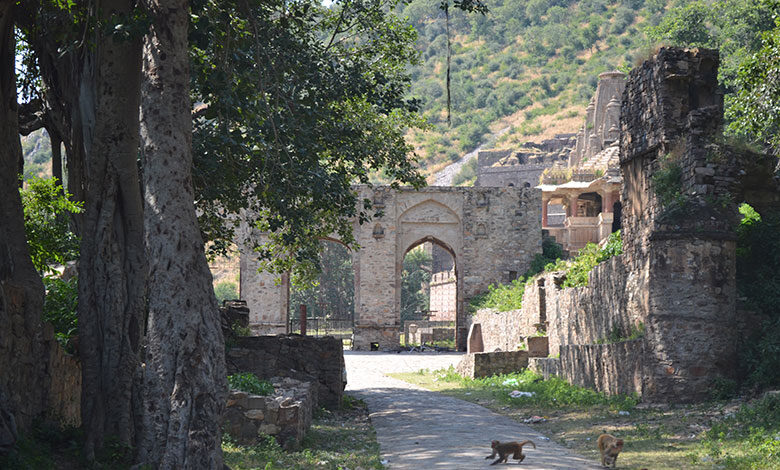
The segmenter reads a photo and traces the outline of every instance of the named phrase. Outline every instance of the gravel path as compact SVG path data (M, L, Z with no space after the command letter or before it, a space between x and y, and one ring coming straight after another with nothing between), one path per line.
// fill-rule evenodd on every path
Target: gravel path
M466 154L457 161L447 166L436 174L433 186L452 186L454 177L466 163L472 159L477 157L479 151L486 147L494 145L496 140L501 136L510 130L509 126L498 131L497 133L489 135L484 143L480 145L473 151Z
M372 422L376 430L382 458L390 469L417 470L430 469L453 470L487 469L490 462L484 458L490 453L490 440L529 440L536 442L537 450L525 445L526 458L519 468L532 470L599 469L598 465L559 446L529 427L477 405L429 391L386 376L390 372L416 371L424 368L434 370L454 365L460 360L462 353L397 353L345 351L348 384L345 390L367 402ZM518 463L510 458L512 467Z

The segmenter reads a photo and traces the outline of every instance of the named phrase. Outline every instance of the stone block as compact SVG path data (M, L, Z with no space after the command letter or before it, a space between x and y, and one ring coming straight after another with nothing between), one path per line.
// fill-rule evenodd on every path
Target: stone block
M483 344L481 325L480 323L476 323L471 325L469 329L467 345L467 353L475 353L484 351L484 342Z
M456 367L456 371L464 377L479 378L500 374L519 372L527 367L528 363L528 353L525 351L511 351L509 352L488 352L468 354L464 355L462 359Z
M527 349L529 357L547 357L549 354L549 339L546 335L542 337L530 337L526 338Z

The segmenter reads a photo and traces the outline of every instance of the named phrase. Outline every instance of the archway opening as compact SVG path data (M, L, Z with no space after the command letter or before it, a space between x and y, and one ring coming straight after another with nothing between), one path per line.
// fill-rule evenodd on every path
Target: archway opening
M320 239L321 249L320 259L322 270L314 286L290 286L288 309L289 332L304 334L311 336L332 336L342 339L348 347L352 337L354 321L354 272L351 252L338 240ZM305 310L305 321L301 320Z
M450 350L456 349L457 289L456 260L450 248L434 239L425 239L411 247L405 254L401 274L401 345L409 347L432 348Z
M590 192L579 195L576 202L577 206L576 209L575 216L580 217L597 217L602 211L602 196L595 192Z

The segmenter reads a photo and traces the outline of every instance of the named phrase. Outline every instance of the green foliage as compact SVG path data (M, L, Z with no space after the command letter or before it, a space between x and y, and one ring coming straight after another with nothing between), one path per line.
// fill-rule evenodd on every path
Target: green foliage
M403 269L401 275L401 319L403 320L419 318L421 312L428 312L430 309L430 301L429 294L425 287L429 285L431 278L432 257L420 245L408 252L403 261Z
M780 66L778 45L780 29L777 23L780 4L777 0L716 0L712 1L681 2L668 11L657 27L649 27L646 32L651 40L664 42L677 46L700 46L720 49L719 83L726 89L726 118L730 121L728 130L736 134L746 136L780 149L780 141L777 137L780 121L778 117L780 81L777 77Z
M549 130L550 124L567 105L585 107L595 90L597 74L632 62L647 40L638 30L658 22L669 0L636 0L628 1L491 0L489 14L482 16L450 12L450 31L453 38L451 75L452 101L452 123L446 123L446 96L444 92L446 77L446 18L431 3L424 0L411 0L401 12L419 32L417 46L423 60L412 68L412 95L420 98L421 113L433 126L429 135L448 136L456 149L469 151L489 140L482 135L502 118L513 116L514 126L506 136L515 142ZM415 138L415 142L422 145L422 167L447 161L447 148L437 145L433 139ZM536 118L532 123L527 119L516 122L517 117ZM615 43L600 47L614 38Z
M290 313L293 318L298 318L300 314L300 305L304 303L307 307L307 316L314 317L340 319L352 319L354 314L354 272L351 253L344 245L335 242L322 240L321 245L320 265L321 269L316 283L306 283L294 285L290 292Z
M27 188L20 190L24 210L25 230L31 257L36 270L40 272L53 272L52 264L63 264L67 261L78 259L79 239L68 228L68 213L81 213L84 203L69 201L70 195L58 184L56 178L44 179L35 177L27 181Z
M775 29L762 34L762 48L748 57L740 64L735 83L738 92L727 99L728 106L726 115L731 121L729 128L734 134L750 137L767 145L776 155L780 153L780 18L776 16Z
M654 191L663 207L668 208L683 204L685 200L684 196L681 192L682 183L681 179L682 175L682 169L678 161L674 159L669 155L665 155L661 160L659 164L659 168L654 172L651 178Z
M562 284L562 287L579 287L588 285L588 273L598 264L622 253L622 245L621 230L610 234L605 245L601 248L592 243L588 243L585 247L580 250L575 258L567 262L560 261L554 266L549 267L547 270L562 270L566 272L566 278Z
M535 258L529 270L521 277L508 284L489 285L488 292L475 296L470 300L469 311L473 313L482 308L495 308L501 311L515 310L521 308L524 290L533 277L540 272L565 271L566 275L561 287L577 287L586 286L588 282L588 274L597 264L622 253L622 240L620 231L611 233L602 249L595 244L589 243L582 249L574 259L567 261L560 259L562 252L560 247L551 239L543 240L543 253Z
M259 379L255 374L249 373L240 373L238 374L230 375L227 377L228 383L230 388L252 394L266 396L275 392L273 386L269 381Z
M709 451L709 457L717 462L721 468L731 470L780 468L780 440L776 439L780 431L780 395L768 395L750 404L745 404L735 413L715 423L706 434L703 444ZM723 449L730 447L738 452L729 452Z
M439 380L461 384L463 388L479 390L488 390L500 401L507 404L529 406L551 409L566 407L587 407L599 405L605 405L617 410L629 410L634 408L639 401L637 397L621 395L611 396L588 389L572 385L560 378L554 376L544 381L540 375L528 370L519 373L503 374L477 379L465 378L456 373L452 366L448 369L434 372ZM514 398L509 395L514 390L533 393L532 396Z
M20 437L15 446L6 455L0 455L0 468L11 470L50 470L64 468L88 468L96 470L130 470L132 454L131 449L118 443L115 439L109 438L102 449L94 457L94 462L88 462L82 452L84 445L83 429L70 427L61 427L56 422L40 420L33 423L32 429Z
M780 238L776 235L780 229L780 214L774 213L759 215L750 205L742 204L739 209L743 219L737 229L737 289L739 296L746 299L748 307L763 315L765 320L755 337L748 339L742 349L742 360L746 366L747 382L765 387L780 385L780 312L777 307L780 303L780 278L776 275L780 270Z
M78 280L74 277L67 281L53 276L45 276L43 280L46 291L43 309L43 320L49 322L53 325L56 339L68 352L73 352L72 347L69 342L72 337L78 334Z
M462 166L459 172L453 177L453 186L473 186L476 180L478 159L477 158L473 158Z
M238 294L237 283L230 281L221 281L214 286L214 292L217 299L218 304L221 306L224 300L233 300L238 299Z
M287 2L279 0L240 2L195 0L190 31L193 101L205 103L201 117L193 122L193 175L200 226L216 251L233 242L235 225L243 218L269 236L268 243L251 240L265 269L277 272L291 271L302 280L313 280L319 267L319 238L336 235L344 244L353 248L352 218L365 222L374 214L370 201L359 201L352 184L370 182L372 174L380 171L395 185L422 186L411 147L404 140L405 129L424 125L417 115L418 102L405 98L410 79L408 66L416 62L415 32L392 13L395 2L354 1L333 3L329 8L314 0Z
M645 332L645 324L641 322L631 326L628 334L624 334L623 330L617 325L613 326L606 338L600 339L596 341L596 344L609 344L638 339L644 336Z

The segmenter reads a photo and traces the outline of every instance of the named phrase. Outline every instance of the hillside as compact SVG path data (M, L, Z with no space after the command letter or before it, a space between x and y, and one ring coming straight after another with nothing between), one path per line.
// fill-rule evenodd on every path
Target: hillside
M598 73L615 69L628 69L649 54L650 45L643 30L648 26L658 24L670 2L663 0L489 0L490 12L485 16L454 11L451 15L452 59L452 126L448 127L446 120L446 27L444 14L429 0L414 0L401 11L419 32L418 45L422 63L413 69L412 95L421 99L424 116L434 125L431 130L410 132L409 137L419 155L424 174L431 175L475 148L491 134L509 128L494 145L498 147L510 147L526 141L540 141L557 133L576 132L583 121L585 107L595 90Z

